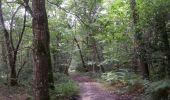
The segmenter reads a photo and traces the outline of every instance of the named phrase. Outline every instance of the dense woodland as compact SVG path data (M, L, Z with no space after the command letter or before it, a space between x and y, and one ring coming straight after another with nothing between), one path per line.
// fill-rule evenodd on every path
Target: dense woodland
M170 0L0 0L0 82L0 100L101 100L99 99L81 99L81 82L78 81L77 77L81 78L88 77L87 81L92 80L103 85L103 87L109 88L114 95L119 95L117 99L113 98L112 100L170 100ZM126 97L122 98L126 94L129 98ZM102 100L111 100L109 99L101 99Z

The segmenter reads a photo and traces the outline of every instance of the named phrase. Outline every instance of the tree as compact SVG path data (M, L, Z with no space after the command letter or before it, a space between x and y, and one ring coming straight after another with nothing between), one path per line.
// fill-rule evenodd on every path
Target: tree
M164 57L163 58L165 62L164 70L166 75L165 75L169 80L170 76L170 48L169 41L168 36L169 38L166 25L166 22L168 22L168 8L165 8L163 4L165 3L163 3L161 4L157 7L163 10L160 10L160 11L156 13L155 18L155 30L157 34L160 34L160 39L161 37L160 41L161 39L162 44L161 48L160 48L163 53L164 53ZM168 5L168 2L167 3Z
M131 0L131 8L132 12L133 24L135 32L134 36L135 40L134 39L135 44L136 48L135 46L135 51L137 59L136 63L137 62L139 69L140 67L143 75L143 78L148 79L149 79L149 70L146 58L146 51L144 47L144 44L142 38L142 30L140 29L139 22L139 16L138 11L136 5L136 0Z
M49 100L49 96L48 83L49 80L48 79L49 65L51 65L51 61L49 54L50 54L49 43L50 35L49 37L48 22L47 15L45 5L45 0L34 0L32 1L33 15L32 25L33 27L33 72L34 90L34 99L37 100Z
M26 12L25 10L23 25L21 32L19 36L19 38L16 44L16 46L14 46L13 39L13 34L12 36L13 30L13 25L14 19L16 15L16 14L19 10L21 7L21 5L17 7L17 8L13 15L12 16L10 26L9 32L5 26L5 22L3 17L2 4L0 0L0 21L4 35L5 40L5 44L7 51L7 57L10 68L10 82L11 86L15 86L18 85L17 74L16 69L16 65L17 57L20 45L22 41L23 35L25 30L26 18Z
M75 43L76 42L77 47L79 50L80 57L82 62L83 67L87 72L87 70L84 59L82 52L82 51L79 44L77 39L76 38L75 36L74 39Z
M170 62L169 49L170 51L169 42L168 30L169 16L170 2L166 0L135 0L138 1L138 11L140 15L140 18L138 22L141 25L138 25L143 32L143 41L145 44L145 50L147 51L148 63L148 64L153 67L149 67L152 68L151 73L154 73L152 72L159 74L158 77L160 80L160 77L165 77L165 75L168 79L170 70L169 71ZM159 55L156 54L159 53Z
M85 44L87 47L90 55L88 56L86 56L89 61L92 62L92 66L95 68L99 67L97 66L99 65L99 66L101 70L101 72L105 72L104 66L98 64L101 62L102 62L102 59L98 52L100 51L99 46L95 38L97 31L95 31L95 23L98 17L98 13L101 9L101 4L102 0L92 0L94 1L89 0L85 1L81 0L75 0L73 4L75 7L76 11L73 11L76 16L78 20L81 24L81 26L84 30L85 28L85 32L83 32L80 34L84 33L86 34L84 38L85 42L86 40Z
M48 63L49 63L48 82L49 82L49 88L53 90L56 88L54 87L53 68L52 68L52 64L51 64L51 55L50 52L49 52L48 57L49 57L49 62ZM22 3L18 3L21 4L22 6L24 6L27 12L29 12L30 15L33 17L33 13L31 7L29 6L29 0L23 0L23 2ZM48 29L49 30L49 29ZM50 50L49 51L50 51Z

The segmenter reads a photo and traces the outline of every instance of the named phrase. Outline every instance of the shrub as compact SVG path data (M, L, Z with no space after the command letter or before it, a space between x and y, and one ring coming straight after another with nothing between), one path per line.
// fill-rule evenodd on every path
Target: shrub
M50 91L51 95L51 100L68 100L68 98L70 98L72 96L77 95L79 91L79 87L77 83L74 81L68 76L64 74L59 73L55 73L57 74L54 74L56 84L55 85L55 90Z
M81 73L81 74L85 76L88 76L92 78L100 78L102 73L98 72L94 72L90 71L91 72Z
M86 72L86 70L83 66L79 65L81 66L77 66L75 70L78 72Z
M153 100L170 100L170 80L161 80L159 81L158 81L150 83L149 87L146 89L146 94L148 94L152 96Z
M70 81L71 79L69 76L63 73L54 73L54 80L57 84L62 83L64 83Z
M131 86L135 84L135 83L141 79L139 76L131 72L121 70L119 71L113 71L105 73L101 76L101 78L108 82L112 85L118 84L124 87L125 86Z

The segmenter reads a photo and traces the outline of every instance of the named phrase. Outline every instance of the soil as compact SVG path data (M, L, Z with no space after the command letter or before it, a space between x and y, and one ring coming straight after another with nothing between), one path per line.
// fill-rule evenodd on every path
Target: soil
M0 85L0 100L30 100L30 95L27 94L27 91L24 91L26 90L22 87L9 87L6 85Z
M80 87L80 89L79 98L76 100L140 100L138 99L137 98L137 97L130 95L115 93L114 92L109 90L105 88L104 87L102 84L87 76L75 75L74 74L73 78L76 82L77 81Z

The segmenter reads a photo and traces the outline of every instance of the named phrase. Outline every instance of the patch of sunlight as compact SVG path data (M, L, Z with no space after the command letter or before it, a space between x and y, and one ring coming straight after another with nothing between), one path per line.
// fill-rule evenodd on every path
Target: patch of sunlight
M8 76L4 75L1 75L1 78L6 78Z

